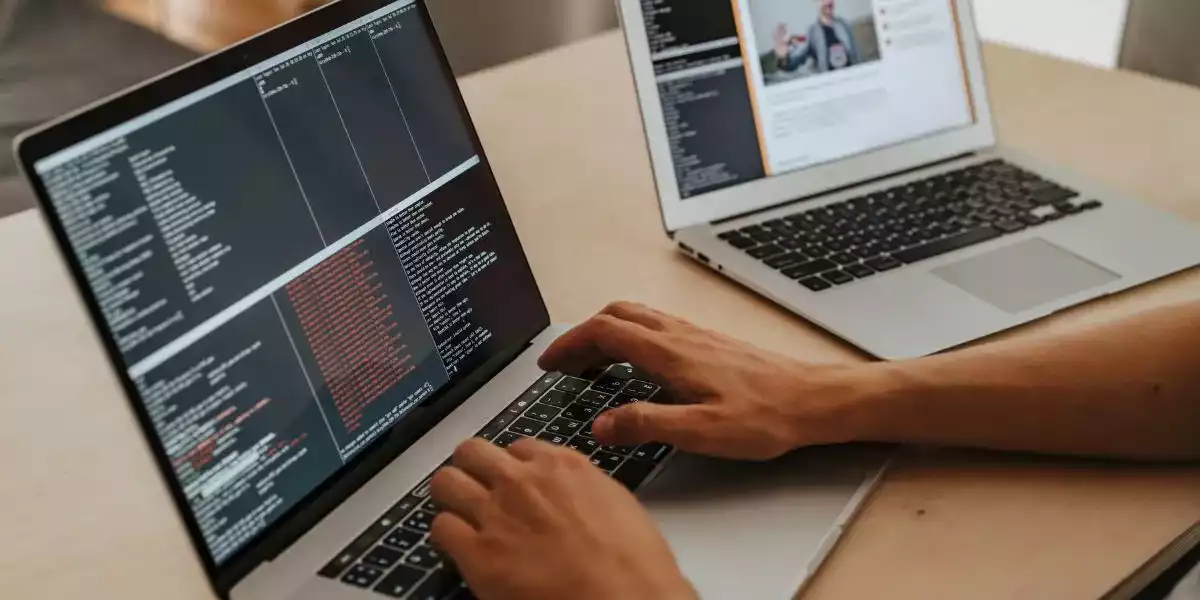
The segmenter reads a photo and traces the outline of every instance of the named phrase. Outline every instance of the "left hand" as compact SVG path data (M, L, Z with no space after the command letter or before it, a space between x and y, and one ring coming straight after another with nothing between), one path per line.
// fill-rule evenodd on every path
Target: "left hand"
M452 465L439 471L432 480L432 497L443 509L432 524L431 541L452 558L474 594L482 600L696 600L695 592L680 572L669 547L635 497L576 452L533 440L520 440L505 451L477 438L458 447Z

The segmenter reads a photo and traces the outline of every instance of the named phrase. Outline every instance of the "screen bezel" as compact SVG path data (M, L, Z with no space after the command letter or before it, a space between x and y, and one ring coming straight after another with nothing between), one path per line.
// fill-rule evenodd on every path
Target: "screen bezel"
M975 109L975 123L800 170L776 175L684 199L680 194L660 99L640 0L618 0L621 21L631 64L664 225L668 234L687 228L710 223L787 203L883 176L995 146L996 138L971 0L948 0L956 12L970 93ZM731 11L736 5L736 0L731 0Z
M212 557L140 397L113 336L108 332L100 307L43 184L33 167L37 162L183 96L217 82L380 9L405 0L341 0L297 18L215 54L200 59L22 135L14 144L17 160L34 191L42 213L86 307L95 332L135 414L159 469L215 593L228 598L230 590L259 564L279 554L472 395L528 347L533 339L550 326L550 317L541 293L537 288L537 319L533 327L471 372L437 391L420 413L403 420L361 452L246 545L218 566ZM482 169L498 197L503 198L424 1L412 0L432 39L480 163L473 168ZM528 266L528 259L521 245L519 258ZM511 220L506 204L503 213Z

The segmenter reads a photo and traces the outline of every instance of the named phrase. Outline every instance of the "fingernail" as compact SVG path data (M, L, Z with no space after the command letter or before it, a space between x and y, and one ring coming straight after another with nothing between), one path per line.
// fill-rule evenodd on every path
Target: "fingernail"
M609 414L603 414L595 419L592 427L593 435L606 438L612 435L614 428L614 418Z

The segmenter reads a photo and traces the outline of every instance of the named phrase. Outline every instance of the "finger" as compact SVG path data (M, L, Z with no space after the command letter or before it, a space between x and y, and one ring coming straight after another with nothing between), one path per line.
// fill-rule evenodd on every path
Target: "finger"
M509 454L523 461L529 462L554 451L559 448L544 441L529 438L525 438L512 443L508 448Z
M450 556L457 564L464 564L469 563L479 534L470 524L457 514L446 512L442 512L437 515L432 523L430 533L430 541L438 548Z
M431 496L444 510L452 512L462 517L472 525L478 527L480 523L479 516L483 507L489 502L489 494L485 487L461 469L451 466L442 469L434 475L431 484Z
M630 362L655 376L664 372L673 355L661 342L661 335L643 326L602 313L573 329L554 342L541 357L539 364L544 370L577 373L614 363Z
M487 488L493 488L500 481L511 479L520 466L520 462L506 451L478 438L473 438L459 446L454 453L452 464Z
M594 420L593 434L601 443L613 445L631 445L653 442L661 442L689 451L704 451L709 444L706 434L720 417L711 407L700 405L665 405L642 402L629 405L603 413Z
M619 319L638 324L655 331L664 331L670 322L662 314L643 305L630 302L615 302L605 307L601 312Z

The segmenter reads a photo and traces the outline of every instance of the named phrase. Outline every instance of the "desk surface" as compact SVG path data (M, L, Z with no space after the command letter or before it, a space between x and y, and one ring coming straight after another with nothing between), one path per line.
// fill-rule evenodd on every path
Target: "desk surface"
M211 594L157 474L36 214L28 213L0 221L0 492L0 598L211 598ZM653 187L620 37L612 34L467 78L463 87L554 317L559 322L579 321L617 297L643 301L777 350L819 361L862 361L862 356L780 309L675 255L658 225ZM1200 468L1134 466L953 451L908 451L804 597L809 598L1095 598L1200 516ZM1099 71L994 46L985 51L1003 141L1071 168L1200 223L1200 91L1129 74ZM1009 335L1041 335L1200 295L1200 272L1193 272L1066 313Z

